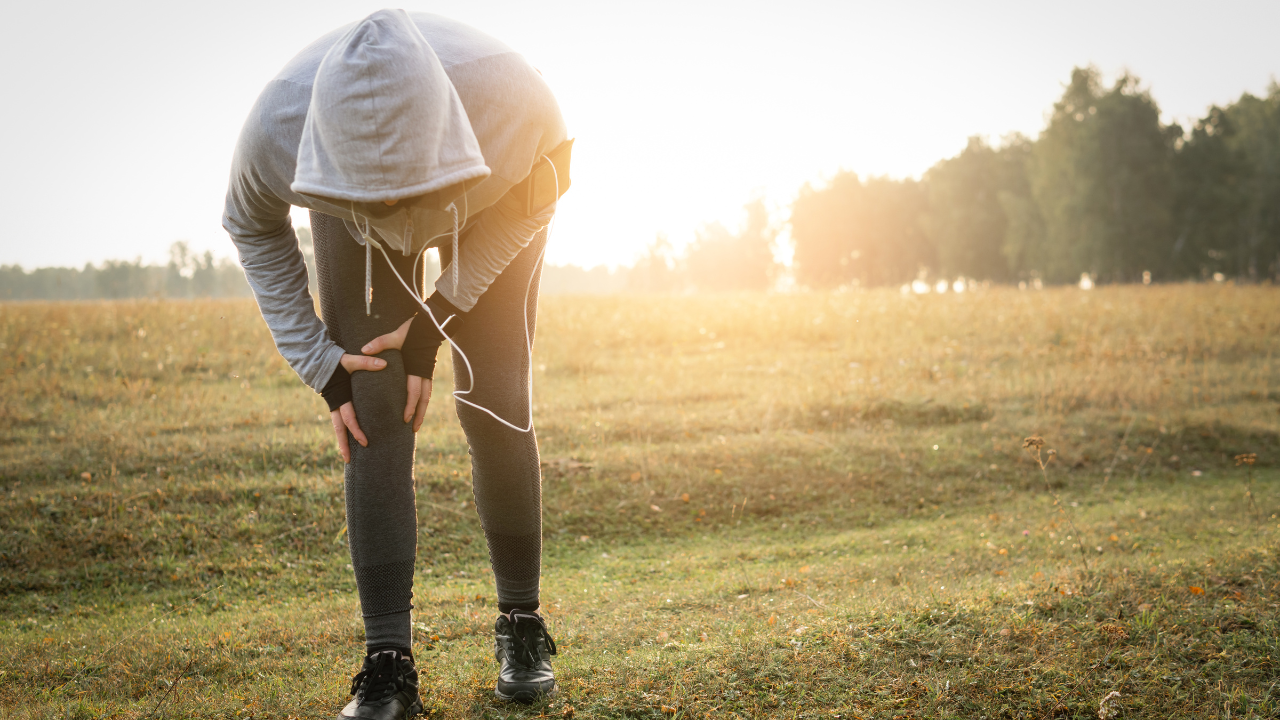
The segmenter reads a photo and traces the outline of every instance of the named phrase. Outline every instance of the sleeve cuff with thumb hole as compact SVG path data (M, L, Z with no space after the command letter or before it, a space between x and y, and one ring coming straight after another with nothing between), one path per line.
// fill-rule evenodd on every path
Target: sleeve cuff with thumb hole
M343 405L352 401L351 375L339 362L327 383L320 391L331 412L337 410Z
M436 292L425 301L438 322L443 325L444 334L425 312L419 312L410 326L401 350L406 373L428 379L432 378L439 346L450 336L455 335L466 315Z

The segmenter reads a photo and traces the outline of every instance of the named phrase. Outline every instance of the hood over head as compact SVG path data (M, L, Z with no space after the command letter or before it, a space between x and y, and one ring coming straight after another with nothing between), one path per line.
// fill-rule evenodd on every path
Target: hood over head
M417 198L420 205L442 209L467 188L490 175L462 103L437 56L404 10L379 10L357 24L330 49L318 67L300 142L292 191L302 194L361 203Z

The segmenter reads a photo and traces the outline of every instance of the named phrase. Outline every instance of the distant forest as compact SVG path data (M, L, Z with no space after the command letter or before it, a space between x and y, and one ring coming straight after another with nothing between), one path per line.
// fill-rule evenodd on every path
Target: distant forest
M1189 128L1161 123L1158 104L1135 76L1124 74L1108 88L1095 68L1076 68L1038 139L1011 135L994 144L975 136L959 155L938 162L918 180L838 174L823 184L801 187L785 222L794 252L789 280L801 287L896 286L919 280L958 279L999 282L1075 283L1086 273L1093 282L1168 281L1227 277L1248 282L1280 281L1280 85L1273 81L1263 99L1247 93L1230 105L1212 108ZM660 236L631 267L615 271L547 266L542 285L545 293L663 292L761 290L778 287L785 274L773 257L780 230L761 199L747 203L745 220L736 232L719 223L705 225L679 254ZM94 267L25 269L0 265L0 299L80 299L146 297L237 297L251 294L241 270L234 261L193 254L186 243L176 242L165 266L145 266L139 261L110 261ZM309 266L314 268L309 229L299 228L299 241Z
M922 280L962 278L996 282L1076 283L1086 273L1094 283L1227 278L1251 282L1280 281L1280 84L1272 83L1265 98L1246 94L1226 107L1213 107L1190 128L1161 124L1158 104L1135 76L1125 74L1107 88L1095 68L1076 68L1038 139L1012 135L994 145L976 136L959 155L936 163L920 180L869 177L842 171L821 186L806 184L792 203L788 223L794 253L791 271L798 286L817 288L900 285ZM743 230L733 234L717 223L703 227L681 257L673 257L661 237L631 271L627 283L634 288L692 287L715 290L771 287L778 272L770 251L777 234L770 226L762 201L749 203Z
M0 266L0 300L76 300L142 298L205 298L250 297L252 293L239 264L227 258L215 259L208 250L202 255L192 252L186 241L176 241L170 247L168 265L144 265L140 259L131 261L111 260L96 266L87 263L83 268L48 267L26 272L17 265ZM309 227L301 227L296 230L301 250L308 267L313 296L317 288L312 237Z
M215 260L208 251L202 256L192 253L187 243L179 241L170 246L170 262L166 265L144 265L141 260L110 260L98 265L86 264L83 268L65 267L46 267L28 271L16 265L0 265L0 300L77 300L158 297L178 298L251 296L251 292L239 265L228 259Z

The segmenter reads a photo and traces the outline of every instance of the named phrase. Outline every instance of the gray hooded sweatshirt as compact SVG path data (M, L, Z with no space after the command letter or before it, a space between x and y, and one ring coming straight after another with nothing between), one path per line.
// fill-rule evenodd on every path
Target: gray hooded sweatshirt
M294 205L344 219L355 238L364 230L385 250L408 253L457 240L458 232L467 234L451 270L437 281L436 290L459 309L469 311L494 279L547 222L553 209L531 218L510 189L528 175L536 162L568 137L558 105L538 71L505 45L467 26L435 15L383 9L356 24L331 32L304 49L263 90L244 125L235 152L223 220L277 348L306 384L319 391L329 380L344 351L329 339L308 291L307 272L288 213ZM417 198L412 207L388 208L381 201ZM375 289L380 292L406 292L397 287Z

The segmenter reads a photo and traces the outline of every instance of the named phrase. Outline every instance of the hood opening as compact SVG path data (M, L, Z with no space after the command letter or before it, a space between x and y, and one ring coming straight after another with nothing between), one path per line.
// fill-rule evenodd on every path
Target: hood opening
M298 150L293 192L334 201L368 203L415 198L431 209L443 209L490 173L462 104L439 59L404 10L379 10L355 25L326 53L318 68Z

